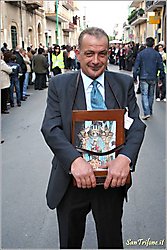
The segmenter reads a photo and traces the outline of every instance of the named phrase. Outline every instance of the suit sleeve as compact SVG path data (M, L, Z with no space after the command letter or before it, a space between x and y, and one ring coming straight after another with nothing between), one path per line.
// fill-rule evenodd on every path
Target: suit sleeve
M125 144L124 148L120 150L120 153L125 155L131 159L131 166L130 166L132 171L135 171L135 167L139 151L143 141L146 125L140 120L139 115L139 108L137 104L134 89L133 79L132 79L128 89L127 98L128 116L132 118L133 120L133 122L129 130L125 130Z
M70 142L65 135L63 131L62 116L62 112L60 106L60 95L57 90L56 85L56 79L54 78L50 81L48 91L47 105L44 118L42 125L41 131L44 137L46 142L59 162L60 162L66 173L69 174L72 162L81 155L78 152ZM67 127L70 124L66 124Z

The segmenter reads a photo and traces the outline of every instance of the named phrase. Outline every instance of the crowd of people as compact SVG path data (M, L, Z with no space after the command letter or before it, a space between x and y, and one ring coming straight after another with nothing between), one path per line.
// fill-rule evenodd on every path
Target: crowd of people
M135 44L133 41L126 44L112 44L109 49L109 63L111 64L118 65L119 70L124 70L132 72L134 77L134 84L139 82L138 87L136 93L138 94L142 94L142 100L143 110L145 110L145 104L146 100L145 95L149 99L151 95L151 103L153 103L154 97L154 90L155 92L155 98L157 102L161 101L166 102L166 49L164 41L160 41L156 46L154 40L151 36L151 38L147 39L145 44ZM147 82L152 79L153 83L152 93L150 93L152 84L149 84L149 89L145 94L142 87L143 85L142 80L147 80ZM152 112L143 116L144 119L149 119ZM142 59L138 60L138 59L143 53L147 55ZM145 70L145 76L143 76L143 68L147 69L147 73ZM155 57L152 55L156 55ZM152 104L149 105L152 106Z
M7 43L4 43L1 49L1 74L5 76L5 81L3 78L3 86L1 83L1 114L9 114L9 110L7 104L10 103L10 107L15 107L15 102L14 93L16 93L16 103L19 108L22 101L26 101L28 96L27 90L29 85L34 85L34 90L42 90L48 87L47 83L49 79L52 75L57 75L69 71L79 70L80 66L76 56L76 46L63 45L60 49L60 46L55 44L51 47L47 48L40 43L37 49L33 49L32 45L26 48L28 49L26 50L19 45L18 45L15 50L9 49Z
M48 87L47 83L50 77L69 71L74 71L80 69L80 63L77 58L76 54L77 46L63 45L60 47L57 43L50 47L45 47L40 43L38 47L34 49L32 44L25 50L19 44L15 50L9 49L7 43L4 43L1 49L1 73L8 75L6 87L1 86L1 113L6 114L10 113L7 104L8 102L12 108L15 104L14 96L16 92L16 103L19 108L22 101L26 101L28 96L27 90L29 85L34 85L34 90L42 90ZM111 64L118 65L119 70L133 71L138 54L148 46L145 45L135 44L132 40L131 42L124 44L123 43L110 45L109 50L108 62ZM156 77L155 97L157 102L162 101L166 102L166 49L163 41L154 46L154 50L158 51L162 58L165 74L165 76L161 82L158 70ZM137 94L141 93L140 82L138 85ZM137 72L138 77L140 78L139 68L138 67ZM151 64L155 64L155 62L150 62ZM133 82L137 82L135 78ZM5 64L5 71L3 68Z
M126 44L121 43L113 44L110 46L109 51L110 51L109 58L109 62L112 64L118 65L119 66L119 70L123 70L132 71L132 68L134 64L136 57L140 47L138 43L136 45L133 41Z

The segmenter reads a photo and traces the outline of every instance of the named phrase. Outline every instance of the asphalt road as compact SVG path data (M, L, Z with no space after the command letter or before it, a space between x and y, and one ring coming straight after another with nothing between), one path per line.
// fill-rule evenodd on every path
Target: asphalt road
M35 91L31 85L28 90L31 95L26 102L22 102L22 107L15 107L10 110L10 115L2 115L2 136L6 141L1 145L2 151L2 168L1 172L2 176L1 219L1 245L2 249L38 249L59 249L57 219L54 211L48 209L46 205L45 194L51 166L52 154L43 139L40 129L46 104L47 89L40 91ZM124 248L139 249L165 249L166 223L165 225L166 212L165 207L166 203L165 180L166 182L165 169L165 129L166 107L165 103L154 103L154 114L152 118L145 122L147 125L146 135L139 156L136 168L136 172L133 175L133 186L129 192L129 202L125 204L123 220L123 226ZM94 222L91 214L88 214L86 233L82 248L89 249L93 249L97 248ZM117 66L109 66L110 70L118 70ZM139 107L141 103L139 95L137 96ZM129 72L124 72L130 74Z

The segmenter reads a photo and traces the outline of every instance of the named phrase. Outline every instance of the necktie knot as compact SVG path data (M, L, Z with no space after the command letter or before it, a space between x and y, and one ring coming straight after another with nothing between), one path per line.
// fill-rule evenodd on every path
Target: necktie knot
M99 89L98 88L99 82L95 80L92 82L93 88L92 86L91 97L91 103L92 109L96 110L103 109L107 109L104 102L103 97Z
M95 80L92 82L93 88L97 88L97 87L99 83L99 82Z

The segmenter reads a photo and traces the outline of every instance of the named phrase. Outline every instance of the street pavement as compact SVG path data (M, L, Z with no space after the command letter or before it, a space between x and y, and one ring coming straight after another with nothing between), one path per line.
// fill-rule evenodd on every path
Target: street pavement
M5 249L58 249L59 245L58 226L55 211L49 209L46 204L45 195L48 180L51 166L52 154L50 150L45 143L40 130L46 104L47 90L39 91L35 91L31 85L28 90L29 96L26 102L22 102L22 106L10 108L10 115L2 115L2 136L5 141L1 146L2 150L2 182L1 231L1 247ZM165 172L165 129L166 107L165 103L154 103L154 113L152 118L145 122L147 126L146 135L139 156L135 173L133 173L133 185L129 192L129 202L125 203L123 219L123 228L124 248L139 249L165 249L165 245L166 225L165 220L166 216L166 190L165 183L166 179ZM82 248L89 249L97 249L94 221L90 213L87 218L86 233ZM117 66L113 66L109 65L108 70L119 71ZM137 95L137 100L140 107L141 107L140 95ZM131 74L131 72L120 71L122 73Z

